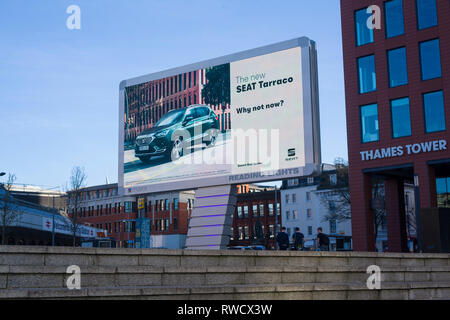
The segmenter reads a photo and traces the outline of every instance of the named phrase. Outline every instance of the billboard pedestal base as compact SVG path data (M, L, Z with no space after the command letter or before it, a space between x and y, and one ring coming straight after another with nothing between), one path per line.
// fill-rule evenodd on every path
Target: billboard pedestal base
M207 187L196 189L195 196L194 208L190 217L188 235L186 241L186 245L185 249L216 250L223 250L227 248L231 234L231 227L235 210L237 195L237 189L235 185L225 185L221 186Z

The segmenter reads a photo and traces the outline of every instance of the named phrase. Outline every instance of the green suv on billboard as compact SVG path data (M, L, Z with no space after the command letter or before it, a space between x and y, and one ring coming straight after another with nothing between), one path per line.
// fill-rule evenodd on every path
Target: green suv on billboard
M218 117L211 108L205 105L191 105L191 106L171 111L166 114L151 128L143 132L136 138L135 147L135 156L145 163L149 162L153 156L164 156L172 160L176 160L182 157L187 148L206 143L207 146L214 146L216 141L219 130L219 124Z

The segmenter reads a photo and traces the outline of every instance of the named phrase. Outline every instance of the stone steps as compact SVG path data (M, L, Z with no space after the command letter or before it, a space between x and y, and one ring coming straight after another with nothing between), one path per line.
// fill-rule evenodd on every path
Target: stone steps
M339 252L257 251L213 251L179 250L131 249L105 249L58 247L0 246L0 265L26 265L65 266L73 264L81 266L137 266L174 267L183 266L187 267L229 266L277 266L309 267L322 266L353 267L375 265L382 267L389 266L450 266L450 254L413 254L377 253Z
M81 287L128 286L145 286L204 285L262 284L287 283L365 283L368 277L365 268L357 267L262 267L258 266L236 267L162 267L140 266L81 266ZM60 266L0 266L0 290L25 287L32 288L65 288L65 282L69 274L66 273L66 267ZM386 267L382 268L381 278L382 282L429 282L450 281L450 267L404 267Z
M444 299L450 299L450 281L437 283L429 282L412 282L407 284L399 282L384 282L381 290L370 290L360 283L289 283L266 285L261 284L243 285L197 286L143 286L101 287L84 287L79 290L71 290L59 288L24 288L8 290L0 290L0 299L123 299L171 299L194 300L214 300L218 299L231 300L275 300L279 299L288 300L334 299L355 300L375 300L379 299L390 300L404 300L413 299L417 300Z
M67 299L71 298L114 299L120 298L139 299L307 299L450 299L450 254L402 254L339 252L218 251L124 249L67 248L0 246L0 299L31 298ZM69 265L78 265L81 270L81 290L70 290L66 288L66 281L69 275L65 271ZM378 265L381 270L381 290L369 290L365 284L369 275L365 272L370 265Z

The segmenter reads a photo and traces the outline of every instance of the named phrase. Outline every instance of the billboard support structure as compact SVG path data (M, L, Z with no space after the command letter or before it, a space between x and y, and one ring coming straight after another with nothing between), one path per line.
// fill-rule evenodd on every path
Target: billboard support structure
M186 249L217 250L223 250L227 248L231 235L231 228L237 200L237 189L236 185L225 185L221 186L207 187L197 189L195 193L194 209L193 209L189 223L188 235L186 241Z

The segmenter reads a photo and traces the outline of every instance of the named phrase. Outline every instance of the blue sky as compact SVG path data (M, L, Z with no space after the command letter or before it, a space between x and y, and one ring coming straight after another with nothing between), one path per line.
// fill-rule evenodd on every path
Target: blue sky
M16 173L18 183L52 186L66 185L73 166L84 166L88 177L88 185L103 184L107 176L110 182L117 182L118 112L118 87L121 80L302 36L307 36L316 41L318 46L321 120L322 156L324 162L331 163L337 157L347 158L344 85L339 0L310 1L304 0L189 0L137 0L117 1L95 0L36 0L1 1L0 8L0 171ZM81 30L66 29L67 7L74 4L81 8Z

